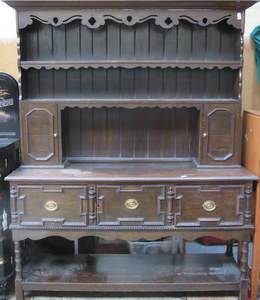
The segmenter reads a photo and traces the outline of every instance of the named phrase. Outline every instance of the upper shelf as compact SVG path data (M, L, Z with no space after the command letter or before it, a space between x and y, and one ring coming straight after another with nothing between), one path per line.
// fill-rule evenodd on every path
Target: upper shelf
M156 12L149 10L136 15L129 12L122 15L118 12L112 14L106 10L102 10L99 14L90 12L83 18L83 12L79 15L71 15L66 12L66 16L53 15L45 18L44 15L32 15L24 24L32 24L20 31L21 66L25 69L32 67L37 69L44 68L85 68L90 67L97 68L122 67L126 68L143 67L177 67L182 68L189 67L193 69L198 68L205 69L230 67L235 69L241 67L243 43L241 36L241 31L233 26L237 21L237 14L226 12L209 17L208 14L185 12L181 16L179 10L177 16L172 12ZM85 26L85 22L91 22L93 27ZM166 29L164 26L166 21L168 24ZM171 24L179 24L174 26Z
M218 69L214 68L210 70L206 69L191 69L187 68L183 69L177 68L137 68L133 69L117 68L110 68L106 69L102 68L85 68L77 69L71 68L66 70L60 69L59 70L51 69L51 70L31 68L22 72L22 94L24 99L38 99L42 98L57 99L73 99L77 98L84 99L119 99L123 102L123 99L207 99L228 99L239 98L239 85L240 71L229 68Z
M220 104L218 103L227 104L233 104L237 102L237 99L199 99L136 99L77 99L69 98L51 99L47 99L40 98L38 99L23 99L24 103L36 104L40 102L46 104L50 104L50 103L59 105L60 109L71 108L75 107L82 108L100 108L104 107L111 108L125 108L129 109L140 108L151 108L158 107L162 108L185 107L189 108L194 107L200 109L202 105L206 103L211 104Z
M67 69L72 68L76 69L83 68L104 68L104 69L121 67L129 69L140 67L145 68L147 67L152 68L178 68L182 69L186 68L195 69L197 68L202 69L211 69L215 68L222 69L227 67L233 69L239 69L243 64L239 61L211 61L203 60L205 61L179 60L119 60L83 60L79 61L67 60L69 61L63 60L65 61L21 61L20 64L22 69L27 69L31 68L40 69L44 68L48 70L49 69Z

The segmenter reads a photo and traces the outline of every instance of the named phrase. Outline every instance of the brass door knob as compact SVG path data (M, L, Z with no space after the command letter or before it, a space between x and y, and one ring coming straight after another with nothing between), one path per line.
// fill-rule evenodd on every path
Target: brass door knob
M58 205L55 201L51 200L47 201L44 205L44 208L48 211L52 212L57 210L58 209Z
M126 199L125 206L126 208L132 210L137 209L139 205L139 202L135 199L131 198L127 200Z
M211 200L208 200L204 202L202 206L204 210L210 212L210 211L214 211L215 210L217 206L215 202Z

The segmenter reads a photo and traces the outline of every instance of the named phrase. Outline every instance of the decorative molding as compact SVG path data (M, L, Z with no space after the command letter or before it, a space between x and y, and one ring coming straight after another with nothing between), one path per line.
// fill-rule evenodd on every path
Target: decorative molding
M241 280L246 279L248 279L248 243L249 245L248 241L242 241L242 245L240 261L240 262Z
M242 86L243 74L242 67L241 65L239 72L238 77L237 81L238 79L238 85L237 90L238 88L237 95L239 100L241 101L242 97ZM240 60L243 61L244 45L244 39L243 32L241 32L240 35Z
M221 226L215 227L217 226L207 227L195 227L189 226L185 227L165 226L98 226L76 227L70 227L62 226L64 227L46 226L22 226L11 224L9 229L16 230L55 230L62 231L66 230L79 231L136 231L134 232L143 231L173 231L171 232L187 231L240 231L238 232L245 231L253 231L253 225L235 226Z
M14 244L15 261L15 268L16 276L16 280L21 280L22 278L22 265L21 248L20 241L15 241Z
M28 112L26 113L25 118L26 137L27 144L26 142L27 154L35 161L45 161L43 162L50 160L55 154L55 147L54 132L54 128L55 118L52 112L51 112L45 108L33 108ZM45 113L45 119L46 124L48 124L50 129L49 136L47 135L44 136L42 133L42 139L50 140L48 145L49 149L44 149L45 151L44 156L41 152L41 156L40 156L36 153L34 153L35 149L31 147L30 143L31 143L36 134L31 134L29 128L30 130L31 125L30 118L32 118L39 119L39 115L37 118L37 112L41 112ZM37 132L39 136L41 133L42 127L40 127L38 132ZM38 150L37 148L36 151ZM42 152L42 148L41 151Z
M28 70L29 68L33 68L39 70L43 68L47 70L55 69L57 70L62 69L66 70L70 68L77 69L90 67L96 69L101 68L105 69L112 68L116 68L123 67L121 68L131 69L139 67L144 68L159 68L163 69L168 68L176 68L183 69L187 68L192 69L208 69L210 70L214 68L220 69L229 68L234 70L242 67L241 61L208 61L206 60L202 61L184 60L186 61L174 60L98 60L94 61L21 61L20 65L22 69Z
M12 219L12 223L16 224L18 221L17 203L17 191L16 186L12 186L10 192L11 209L12 213L11 212Z
M213 136L214 135L210 132L211 118L214 114L218 114L220 112L225 112L225 113L230 115L229 120L230 118L230 124L231 130L230 128L231 133L235 132L235 113L227 108L216 108L207 113L207 129L208 135L206 136L207 140L206 145L207 143L207 156L213 161L220 162L226 161L229 159L233 156L234 156L235 150L235 140L234 133L232 136L232 133L229 142L228 140L229 148L226 145L226 153L223 153L223 150L221 156L216 156L215 151L218 150L219 145L216 146L213 141L213 145L211 144L211 140L214 140L207 137L209 136Z
M77 102L79 101L74 101L64 102L60 105L60 109L62 110L68 107L71 108L76 108L74 107L81 108L100 108L104 107L111 108L115 108L117 107L130 109L141 108L150 108L154 107L167 108L181 108L185 107L187 108L191 108L193 107L197 109L201 109L201 104L189 103L191 104L185 103L177 103L173 101L162 101L158 102L150 100L148 100L143 103L142 104L142 99L135 101L136 100L130 101L126 100L118 101L112 101L112 103L108 101L106 104L105 102L93 101L91 99L91 102L82 100L82 103Z
M237 12L229 10L227 11L216 10L213 14L212 10L178 10L144 9L140 10L126 9L117 9L113 10L109 9L87 9L77 10L61 10L19 11L18 25L20 29L32 24L34 20L36 20L44 24L50 24L53 26L58 26L70 23L75 20L81 20L81 24L93 29L95 29L106 24L106 20L111 20L117 23L132 26L138 23L142 23L148 20L154 20L155 24L163 28L167 29L179 24L179 20L185 20L192 24L196 24L202 26L206 26L219 23L224 20L226 20L228 24L238 29L242 29L242 21L241 14L237 14Z
M96 194L95 189L92 185L90 188L89 186L88 192L89 208L89 223L94 224L96 219Z
M173 206L174 194L173 187L169 187L168 191L167 192L167 218L168 222L172 224L173 222Z
M253 191L252 192L252 187L249 185L247 185L245 189L245 193L246 205L244 214L245 220L245 224L251 224L251 209L250 205Z

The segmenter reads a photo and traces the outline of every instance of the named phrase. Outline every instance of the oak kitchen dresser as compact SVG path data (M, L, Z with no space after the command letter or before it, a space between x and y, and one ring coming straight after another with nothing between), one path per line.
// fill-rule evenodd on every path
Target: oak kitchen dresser
M248 244L252 232L251 213L252 183L258 178L240 166L240 119L243 49L244 10L256 2L248 1L101 0L97 1L21 0L5 0L17 10L18 45L21 91L20 105L22 166L7 177L11 190L12 222L11 227L15 244L16 278L16 300L24 299L24 291L116 291L127 292L180 291L237 291L241 299L246 299L248 288L247 262L248 258ZM73 240L85 236L96 236L108 239L136 240L142 238L153 240L173 235L190 240L206 235L226 239L236 239L242 242L240 267L231 256L224 255L102 255L35 255L22 265L21 242L26 239L36 240L52 236L58 236Z

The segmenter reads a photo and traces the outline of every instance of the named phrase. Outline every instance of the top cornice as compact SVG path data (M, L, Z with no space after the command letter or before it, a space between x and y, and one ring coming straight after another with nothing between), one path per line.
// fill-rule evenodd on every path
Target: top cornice
M46 8L50 9L83 8L120 8L124 9L131 8L157 8L180 9L204 9L208 8L213 9L225 9L244 10L259 1L251 1L247 0L239 1L226 0L222 1L190 0L179 1L169 0L94 0L96 1L90 0L2 0L10 6L18 10Z

